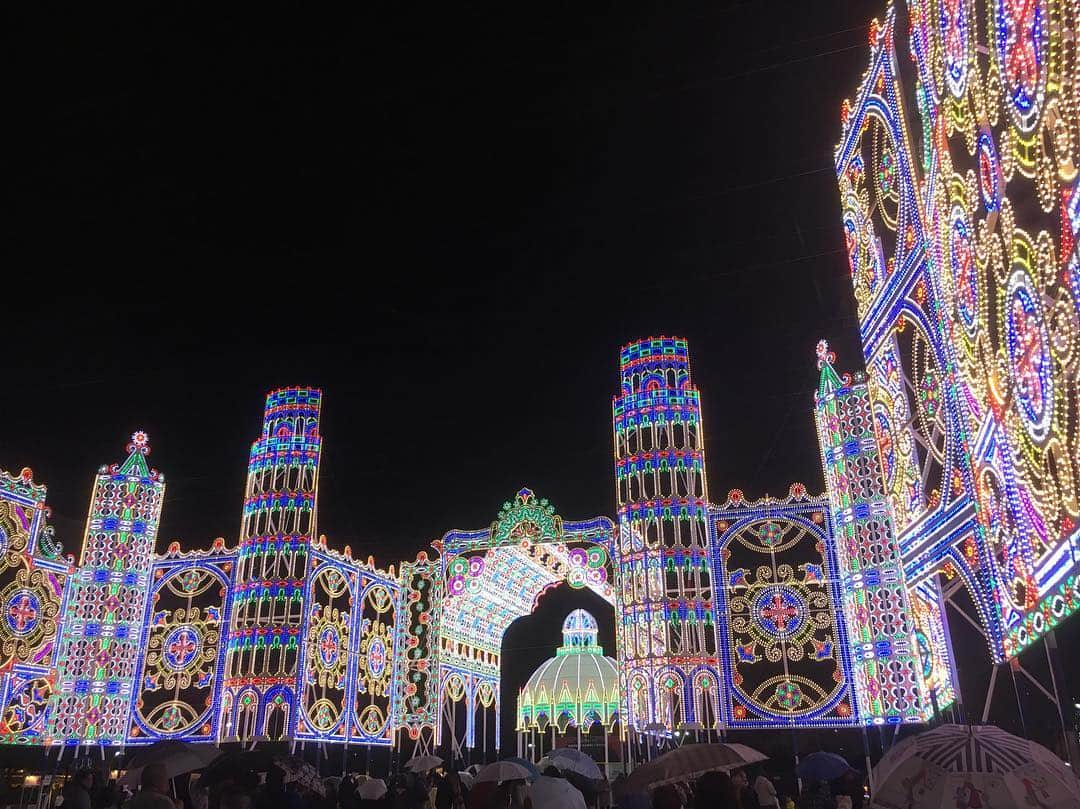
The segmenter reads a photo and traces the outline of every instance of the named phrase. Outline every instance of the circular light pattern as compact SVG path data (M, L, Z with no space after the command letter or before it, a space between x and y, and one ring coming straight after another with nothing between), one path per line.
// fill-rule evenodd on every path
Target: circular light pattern
M897 462L896 447L891 422L883 402L876 402L874 408L874 416L876 423L876 436L882 465L884 481L887 488L891 490L896 477L897 469Z
M942 51L945 73L945 79L948 90L955 98L961 98L965 92L967 75L969 31L967 8L964 0L942 0L939 11L939 30L943 45Z
M1000 206L1001 180L1001 168L994 142L993 135L988 131L981 131L978 137L977 146L977 162L980 193L984 207L989 212L997 211Z
M166 667L175 672L186 671L198 657L202 647L202 640L200 634L193 626L185 624L177 627L167 634L163 642L162 655L162 660Z
M1030 132L1037 122L1046 82L1049 36L1046 1L1042 0L996 0L996 24L997 54L1005 92L1015 123L1021 131Z
M387 653L386 645L382 638L378 637L374 637L371 641L368 647L368 670L372 677L377 679L381 678L386 669Z
M978 282L970 229L964 209L958 205L952 208L949 236L949 259L957 314L966 333L973 339L977 331L978 323Z
M328 624L323 626L317 638L318 659L321 666L327 670L334 668L338 661L340 654L341 639L336 627Z
M753 614L756 624L766 635L778 640L785 640L798 636L806 620L808 609L805 601L794 588L782 585L771 585L761 589L753 600Z
M933 654L930 643L925 633L920 630L914 632L919 660L921 664L924 679L929 679L933 673L934 665Z
M1052 361L1042 304L1039 295L1027 273L1018 267L1010 277L1006 295L1005 336L1013 394L1019 412L1023 415L1025 428L1034 442L1040 443L1047 438L1053 415L1053 400Z
M30 590L24 588L20 588L11 593L4 602L4 613L5 625L10 632L17 637L26 637L32 634L38 626L41 607L40 601L37 594Z

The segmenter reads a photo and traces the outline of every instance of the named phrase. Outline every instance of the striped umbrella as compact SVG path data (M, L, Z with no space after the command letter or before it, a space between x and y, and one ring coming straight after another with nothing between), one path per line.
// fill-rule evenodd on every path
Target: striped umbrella
M1080 782L1065 763L1041 745L1012 735L994 726L942 725L901 742L886 754L873 771L874 792L870 809L932 809L961 807L973 809L1004 809L1008 807L1030 807L1034 809L1074 809L1080 805Z

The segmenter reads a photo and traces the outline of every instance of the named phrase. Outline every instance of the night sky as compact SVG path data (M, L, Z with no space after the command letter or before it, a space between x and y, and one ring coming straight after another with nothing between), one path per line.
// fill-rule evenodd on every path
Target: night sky
M238 535L246 461L267 389L293 383L324 389L319 527L332 544L388 564L413 555L449 529L485 527L520 486L528 484L570 520L614 512L610 409L621 344L652 333L686 336L704 407L710 496L720 502L730 488L783 495L794 480L824 488L812 418L815 341L828 337L846 370L862 363L832 162L842 98L853 93L868 61L867 26L885 2L816 1L727 4L371 4L356 18L337 17L319 6L266 4L252 10L151 5L117 14L99 6L75 7L48 19L26 6L13 29L26 69L17 89L19 148L9 150L4 309L5 370L0 465L14 472L28 464L48 487L54 522L68 549L77 550L95 468L118 460L133 429L150 432L153 464L168 480L160 539L197 547ZM555 618L542 629L557 644Z

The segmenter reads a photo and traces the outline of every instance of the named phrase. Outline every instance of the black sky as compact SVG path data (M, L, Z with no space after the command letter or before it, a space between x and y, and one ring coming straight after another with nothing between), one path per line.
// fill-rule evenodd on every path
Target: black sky
M96 8L22 20L27 64L25 136L9 180L7 320L9 384L0 460L8 469L33 466L71 548L78 540L94 469L121 456L126 436L138 426L151 432L154 464L169 481L161 535L194 546L237 534L247 449L259 429L263 393L281 384L314 384L325 388L320 530L385 564L411 554L450 528L485 526L519 485L529 484L569 518L613 512L610 415L620 345L640 335L671 332L689 337L695 378L704 393L711 492L783 493L794 479L822 488L810 413L814 340L827 335L848 365L858 363L858 346L831 161L841 99L853 90L867 60L866 27L876 2L753 3L717 6L441 4L426 9L386 3L348 20L308 6L145 8L113 16Z

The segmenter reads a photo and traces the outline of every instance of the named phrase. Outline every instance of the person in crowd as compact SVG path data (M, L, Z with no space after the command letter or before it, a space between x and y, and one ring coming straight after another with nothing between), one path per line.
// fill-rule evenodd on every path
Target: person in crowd
M549 765L545 769L542 774L547 777L558 778L563 778L562 772L558 768L553 765Z
M340 809L357 809L357 803L356 792L358 784L351 773L350 775L342 779L338 787L337 794L337 799Z
M722 772L711 772L703 774L696 782L694 805L695 809L741 809L738 791L735 783L730 776Z
M775 784L770 776L771 775L767 767L763 765L753 783L753 788L756 798L756 802L759 809L780 809L780 805Z
M465 791L457 771L452 770L442 776L438 783L435 803L436 809L465 809L466 805L465 798Z
M124 809L177 809L177 804L170 795L169 780L165 764L161 762L156 762L146 766L142 771L140 781L140 790L133 798L126 803Z
M652 793L652 805L653 809L685 809L686 805L681 792L674 784L668 784L660 787Z
M94 776L92 771L88 769L81 769L76 774L65 786L61 794L63 798L63 806L67 809L92 809L91 793L94 785Z
M862 809L863 798L864 794L862 778L860 773L852 769L839 779L833 792L837 799L837 807L841 809L841 805L845 804L848 809Z
M222 792L219 799L219 805L220 809L254 809L254 802L250 793L238 787L232 787Z
M798 809L835 809L836 804L827 781L813 781L805 784L798 802Z
M731 779L740 809L758 809L758 805L756 793L749 785L749 778L745 769L737 769L731 773Z

